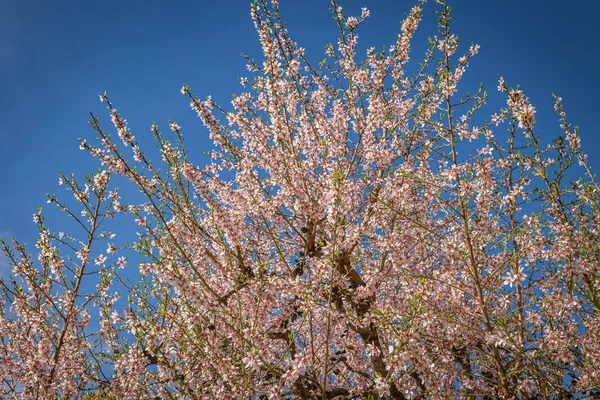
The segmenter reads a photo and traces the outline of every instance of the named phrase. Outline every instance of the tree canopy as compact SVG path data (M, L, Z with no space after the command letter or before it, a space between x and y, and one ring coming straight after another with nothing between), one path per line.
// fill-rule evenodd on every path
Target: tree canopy
M249 77L240 79L244 92L235 97L229 109L197 97L187 85L181 90L215 142L206 165L192 165L179 125L171 121L168 135L151 126L162 159L152 162L106 94L99 97L108 107L113 129L105 131L96 115L89 120L98 140L81 140L81 148L100 160L101 169L81 179L61 174L60 182L73 194L78 206L53 195L48 198L80 226L79 232L54 233L46 226L40 210L33 217L39 228L36 259L17 241L2 244L13 265L13 276L1 282L0 391L5 398L269 398L330 399L565 398L598 395L600 387L600 187L589 169L577 130L567 120L559 97L555 104L561 134L552 141L536 132L535 109L523 92L500 79L497 89L506 97L506 105L488 115L483 87L470 95L457 86L480 46L461 47L451 28L450 9L445 1L436 1L439 30L415 73L406 73L412 37L422 18L424 1L418 1L405 17L396 40L384 50L369 49L364 57L357 55L357 33L370 11L349 17L334 0L332 9L340 40L326 49L326 59L318 65L310 64L303 48L290 39L275 0L254 2L251 14L264 52L262 61L248 60ZM138 240L131 248L114 244L111 219L129 216L138 224ZM118 175L130 179L145 199L137 203L121 197L113 182ZM131 250L137 251L140 264L126 263ZM127 270L139 270L139 282L130 282Z

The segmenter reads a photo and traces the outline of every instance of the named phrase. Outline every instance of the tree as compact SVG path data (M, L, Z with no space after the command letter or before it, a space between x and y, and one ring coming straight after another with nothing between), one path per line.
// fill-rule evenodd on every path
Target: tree
M40 229L37 263L19 242L3 245L14 267L12 279L2 281L1 366L3 397L42 398L67 397L104 398L412 398L568 398L573 395L594 396L600 388L600 189L583 155L577 130L568 123L559 98L555 99L562 135L546 146L535 128L535 110L524 93L500 80L498 90L506 95L507 105L487 119L480 116L487 96L481 87L474 95L458 92L457 85L479 48L475 44L458 56L458 40L450 28L450 9L443 0L438 2L439 37L432 38L425 59L413 76L406 73L411 39L420 21L424 1L419 1L404 20L397 41L386 51L369 50L361 62L356 55L357 29L370 14L365 8L359 17L346 16L334 0L333 11L339 30L339 45L326 48L327 59L316 68L308 62L303 49L288 37L275 0L254 3L251 14L265 54L262 64L247 58L253 80L241 79L246 91L233 99L231 112L198 97L186 85L181 89L215 141L208 165L199 168L190 163L179 125L171 121L174 143L166 139L156 125L151 126L163 160L158 168L141 149L123 117L104 94L119 141L101 128L98 117L90 118L99 142L81 141L81 147L100 160L103 169L78 181L73 175L59 178L81 205L80 213L55 196L48 197L79 225L84 235L50 233L39 210L33 217ZM138 225L139 283L131 284L123 271L134 267L127 263L125 248L117 247L104 226L120 214L132 215ZM125 203L111 183L114 176L128 177L145 198L141 204ZM493 135L499 125L506 131Z

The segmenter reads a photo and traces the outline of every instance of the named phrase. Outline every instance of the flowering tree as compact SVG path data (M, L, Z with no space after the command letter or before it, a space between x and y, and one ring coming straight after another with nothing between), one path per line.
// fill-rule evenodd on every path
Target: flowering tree
M487 119L480 115L487 97L481 89L472 95L458 92L457 85L479 47L474 45L459 56L457 37L451 33L448 5L438 0L440 36L432 38L425 59L412 77L405 72L412 36L420 21L424 1L419 1L406 17L395 43L387 51L368 50L363 61L356 58L357 30L370 13L364 8L360 17L348 17L334 1L333 10L339 29L338 47L328 47L326 62L313 68L302 49L288 37L275 0L252 5L252 17L265 54L262 64L248 59L252 79L241 79L247 91L233 99L231 112L196 97L186 85L181 89L215 141L208 165L200 167L190 164L179 126L171 122L175 142L165 139L157 126L151 126L162 155L161 168L150 161L107 96L103 95L119 140L102 129L95 115L90 122L99 137L95 145L82 140L80 147L99 159L104 169L79 181L72 176L60 176L81 206L80 213L55 196L48 197L75 221L83 236L49 232L39 211L34 218L40 229L36 262L19 242L3 246L14 267L12 278L1 283L2 308L0 357L1 393L6 398L334 398L446 399L451 398L567 398L574 394L592 396L600 390L600 188L589 169L577 131L567 121L559 98L555 98L562 134L545 146L535 128L535 110L523 93L500 80L498 88L507 98L506 106ZM133 215L138 228L139 283L128 283L125 250L104 227L117 214ZM110 181L117 174L131 179L145 198L141 204L125 203ZM572 170L579 168L586 178L575 179Z

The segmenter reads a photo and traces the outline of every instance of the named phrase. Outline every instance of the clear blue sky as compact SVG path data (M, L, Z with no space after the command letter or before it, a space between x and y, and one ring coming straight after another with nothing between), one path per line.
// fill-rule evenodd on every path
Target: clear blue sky
M245 75L245 64L240 52L259 57L260 49L249 15L249 0L209 1L162 1L0 0L0 237L16 236L33 244L36 232L31 216L39 205L45 205L44 193L62 194L57 182L57 172L82 174L98 167L97 162L78 149L78 136L93 139L94 133L86 123L90 110L100 117L105 128L110 128L105 108L97 96L107 90L116 107L130 123L136 137L150 136L149 126L155 121L166 132L169 117L181 125L193 151L201 154L207 147L206 132L178 90L186 82L198 96L210 95L225 107L233 92L241 92L237 77ZM476 89L479 82L483 82L494 99L502 99L495 89L498 77L503 76L511 84L519 83L537 108L537 119L547 140L560 132L552 108L551 92L562 96L571 122L580 126L583 142L596 172L600 172L600 139L596 128L600 103L599 47L597 36L600 2L589 0L570 2L554 0L453 0L454 30L464 48L472 41L481 45L480 55L473 60L462 88ZM321 61L325 44L335 42L335 28L327 0L280 0L282 13L292 37L304 47L313 60ZM408 0L340 0L347 15L359 15L361 5L370 8L371 16L359 33L362 46L380 48L392 43L399 28L398 22L415 2ZM426 6L423 23L415 40L412 61L420 62L427 36L436 34L434 5L432 0ZM52 230L61 230L60 220L49 221Z

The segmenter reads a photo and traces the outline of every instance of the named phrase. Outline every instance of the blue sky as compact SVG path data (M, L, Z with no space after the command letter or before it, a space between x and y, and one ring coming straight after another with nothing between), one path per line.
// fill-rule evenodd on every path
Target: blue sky
M179 91L184 82L199 96L209 95L226 107L232 93L241 91L237 78L246 74L241 51L258 58L261 51L249 15L249 0L209 1L85 1L1 0L0 9L0 237L15 236L30 243L35 242L36 230L31 218L38 205L45 205L45 193L62 194L57 182L59 171L81 174L95 170L100 165L79 149L77 137L95 138L86 122L91 111L100 117L104 127L110 129L106 111L97 96L106 90L115 106L129 122L136 137L151 146L149 126L155 121L166 132L168 119L173 119L182 126L192 152L200 154L208 148L207 133ZM583 143L595 171L600 171L600 138L596 131L596 120L600 106L599 46L596 33L600 2L589 0L574 2L539 0L457 0L450 2L454 9L454 31L459 37L463 50L471 41L481 45L480 55L473 60L461 89L475 90L481 81L492 96L490 103L504 99L494 90L501 75L512 85L519 83L536 107L540 133L548 140L560 132L552 108L552 92L562 96L570 121L580 127ZM304 47L312 60L321 61L325 44L335 42L335 26L326 0L280 0L282 13L292 37ZM359 41L363 46L381 48L393 42L403 16L415 2L407 0L342 0L341 4L348 15L359 15L361 6L370 8L371 16L361 29ZM435 5L430 0L410 58L416 63L421 60L427 37L436 33ZM61 230L61 219L49 220L51 230Z

